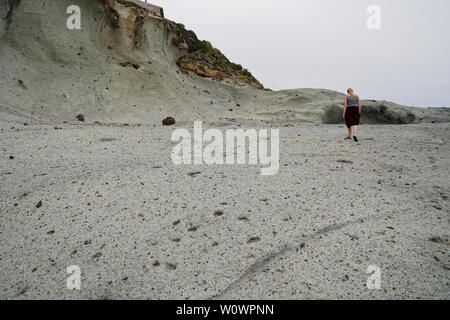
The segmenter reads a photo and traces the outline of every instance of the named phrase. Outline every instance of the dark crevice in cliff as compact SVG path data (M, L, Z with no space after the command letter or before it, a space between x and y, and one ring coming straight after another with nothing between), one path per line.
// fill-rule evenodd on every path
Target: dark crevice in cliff
M9 27L12 22L13 12L16 7L17 7L21 0L8 0L8 9L7 14L4 19L6 23L6 29L7 31Z

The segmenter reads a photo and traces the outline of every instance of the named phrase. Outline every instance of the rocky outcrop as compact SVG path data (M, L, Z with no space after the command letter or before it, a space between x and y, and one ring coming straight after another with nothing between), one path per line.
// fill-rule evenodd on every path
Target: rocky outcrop
M180 52L177 64L182 72L216 80L225 82L232 85L243 86L248 85L260 89L264 89L263 85L246 69L244 69L241 65L230 62L218 49L213 47L210 42L199 40L193 31L185 29L184 25L180 24L164 19L164 23L173 44ZM110 22L114 29L114 33L116 38L116 43L121 51L131 51L139 48L143 41L145 41L145 30L144 25L147 20L157 12L161 12L155 16L163 17L163 11L157 7L136 1L132 0L106 0L108 8L107 13Z
M170 30L173 35L172 42L178 48L187 52L176 62L182 72L189 74L194 74L202 77L211 78L221 81L225 81L230 84L237 85L249 85L258 89L264 89L264 87L249 71L238 64L230 62L218 49L213 47L209 41L200 41L193 31L185 29L184 25L168 21Z
M107 0L106 2L108 7L107 14L111 24L113 27L116 40L120 50L133 50L139 47L143 40L145 34L143 26L149 16L149 10L136 4L133 2L125 0Z
M145 8L151 14L157 17L164 18L164 12L163 8L149 3L148 2L144 2L140 0L122 0L124 1L119 1L126 5L136 5L140 7Z

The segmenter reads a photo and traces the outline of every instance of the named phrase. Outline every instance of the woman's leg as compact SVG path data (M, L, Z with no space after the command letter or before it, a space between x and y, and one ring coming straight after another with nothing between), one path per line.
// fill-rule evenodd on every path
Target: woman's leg
M358 126L356 125L357 126L353 126L353 132L354 136L357 136Z
M352 127L348 127L348 137L350 137L351 139L352 135Z

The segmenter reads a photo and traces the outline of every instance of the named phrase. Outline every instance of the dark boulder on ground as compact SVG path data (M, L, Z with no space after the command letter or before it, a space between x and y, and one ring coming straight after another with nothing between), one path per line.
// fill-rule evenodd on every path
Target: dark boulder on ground
M174 118L172 117L168 117L166 118L162 121L163 126L164 125L167 126L174 125L176 122Z
M75 117L79 120L77 121L83 121L84 123L85 118L83 114L79 114Z

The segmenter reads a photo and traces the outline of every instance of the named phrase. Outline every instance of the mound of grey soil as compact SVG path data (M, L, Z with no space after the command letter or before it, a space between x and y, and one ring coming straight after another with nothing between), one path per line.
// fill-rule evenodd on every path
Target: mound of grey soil
M311 89L288 90L273 92L268 90L243 67L230 61L207 41L200 41L193 32L187 30L181 25L155 15L134 1L120 0L44 0L40 1L24 0L1 0L0 5L0 73L0 108L40 119L73 121L78 114L84 114L87 123L98 121L104 123L145 123L156 124L169 115L182 122L196 120L214 120L227 118L260 120L281 123L342 123L343 94L334 91ZM411 108L384 101L363 101L364 113L362 123L390 123L445 122L450 120L450 112L442 109ZM81 30L70 30L66 27L67 9L71 5L78 5L81 10Z

